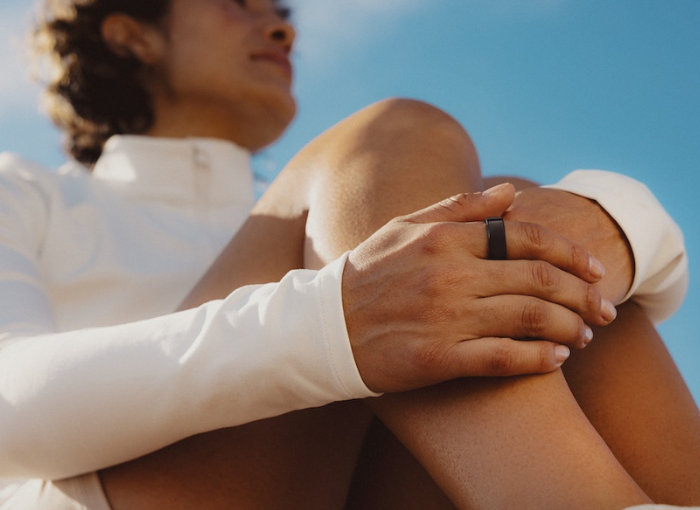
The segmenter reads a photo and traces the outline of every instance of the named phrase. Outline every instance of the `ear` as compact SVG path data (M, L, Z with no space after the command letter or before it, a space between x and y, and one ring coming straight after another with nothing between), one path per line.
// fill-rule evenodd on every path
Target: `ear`
M152 65L158 62L163 54L165 41L163 36L157 27L139 21L125 14L116 13L106 17L102 22L101 33L103 39L112 52L121 57L133 56L145 64Z

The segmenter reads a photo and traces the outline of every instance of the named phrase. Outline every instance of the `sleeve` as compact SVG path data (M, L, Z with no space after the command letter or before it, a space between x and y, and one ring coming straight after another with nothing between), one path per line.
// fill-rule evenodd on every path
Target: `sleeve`
M35 254L41 250L42 219L48 212L45 197L29 176L2 173L4 161L0 160L0 322L0 477L57 479L84 473L136 458L192 435L343 400L376 396L362 381L354 361L343 315L341 282L347 254L320 271L296 270L277 283L239 288L224 300L214 301L195 309L130 324L56 334L50 301Z
M5 341L0 347L0 476L56 479L98 469L142 456L193 434L236 425L341 400L376 396L362 382L353 358L343 318L340 283L346 256L319 271L293 270L279 283L240 288L224 300L211 302L199 308L141 322L112 327L30 337L16 337Z
M679 227L647 187L639 181L623 175L599 170L576 170L557 183L546 187L570 192L596 201L617 223L626 236L632 249L635 263L635 275L630 289L625 299L633 299L642 307L653 322L659 323L671 316L680 306L687 291L689 279L688 262L683 235Z
M36 260L42 249L42 241L45 237L45 227L49 213L48 198L40 181L46 170L10 154L0 154L0 342L5 335L15 333L41 334L55 330L53 309L44 286L42 272Z

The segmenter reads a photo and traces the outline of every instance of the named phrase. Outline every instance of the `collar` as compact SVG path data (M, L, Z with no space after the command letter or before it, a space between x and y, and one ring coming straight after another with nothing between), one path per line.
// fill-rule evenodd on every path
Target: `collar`
M108 140L100 157L93 170L93 177L110 185L122 194L139 201L151 201L166 202L179 205L194 205L209 206L254 201L253 182L249 152L231 142L216 139L198 138L173 139L133 135L115 135Z

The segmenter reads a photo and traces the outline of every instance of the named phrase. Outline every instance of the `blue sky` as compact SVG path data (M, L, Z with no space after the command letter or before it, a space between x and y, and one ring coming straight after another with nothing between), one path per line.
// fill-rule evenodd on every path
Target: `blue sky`
M551 183L575 168L600 168L618 171L642 180L652 189L683 228L691 259L691 288L683 308L660 328L696 399L700 402L700 340L700 285L693 277L700 250L700 230L696 225L696 197L700 182L700 6L699 0L297 0L292 2L299 31L296 90L300 105L298 118L283 139L256 159L259 173L273 176L300 147L329 126L363 106L391 95L424 99L450 112L468 128L478 147L485 175L509 173ZM58 136L36 111L36 89L27 83L20 53L21 34L33 2L25 0L3 0L0 13L0 150L14 150L51 166L61 163Z

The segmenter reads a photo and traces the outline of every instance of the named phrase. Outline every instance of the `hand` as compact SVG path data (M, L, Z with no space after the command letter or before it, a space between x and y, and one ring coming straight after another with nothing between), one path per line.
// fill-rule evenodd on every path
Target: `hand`
M509 261L486 261L488 246L484 217L501 215L513 202L516 190L510 185L504 185L483 194L460 195L413 214L393 220L350 253L343 277L343 303L351 345L361 376L370 389L380 392L403 391L465 376L499 376L549 372L560 366L570 355L568 346L583 347L593 338L588 325L605 325L614 319L614 310L593 285L603 274L602 266L583 247L537 224L508 221L506 225ZM534 341L518 341L514 339L538 339Z
M529 188L517 193L514 203L504 216L505 219L538 223L583 245L598 259L602 261L607 270L605 276L597 285L605 297L615 304L619 304L630 287L634 273L634 261L631 249L624 234L612 218L594 201L565 191L543 188Z

